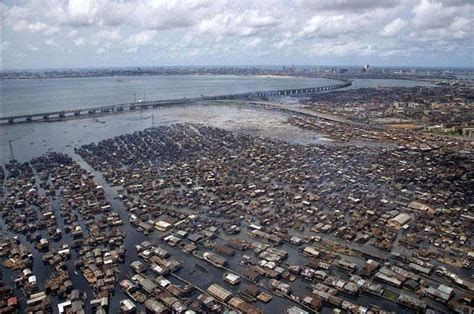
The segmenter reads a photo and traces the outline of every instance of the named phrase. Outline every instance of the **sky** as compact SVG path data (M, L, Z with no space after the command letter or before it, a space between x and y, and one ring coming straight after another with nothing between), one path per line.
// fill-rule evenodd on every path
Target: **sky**
M20 0L3 0L0 4L2 17L0 48L2 69L70 68L87 67L137 66L261 65L312 65L316 66L339 65L357 66L365 64L384 66L474 67L474 0L258 0L254 1L238 0Z

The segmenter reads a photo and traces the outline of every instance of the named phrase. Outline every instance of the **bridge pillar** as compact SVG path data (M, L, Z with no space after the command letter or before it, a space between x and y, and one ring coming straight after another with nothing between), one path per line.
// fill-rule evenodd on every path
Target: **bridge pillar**
M29 117L26 117L26 121L31 122L32 121L32 117L31 116L27 116Z
M80 111L76 111L75 113L74 111L74 116L80 116Z

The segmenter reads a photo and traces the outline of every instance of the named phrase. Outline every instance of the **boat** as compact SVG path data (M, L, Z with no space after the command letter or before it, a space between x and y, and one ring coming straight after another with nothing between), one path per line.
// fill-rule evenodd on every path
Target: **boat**
M246 293L241 291L238 292L239 297L245 301L250 303L258 301L257 300L257 299Z

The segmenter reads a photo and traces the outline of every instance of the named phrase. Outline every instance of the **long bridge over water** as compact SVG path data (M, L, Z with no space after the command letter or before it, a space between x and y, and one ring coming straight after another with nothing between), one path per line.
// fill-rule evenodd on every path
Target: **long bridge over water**
M311 93L334 90L350 86L352 83L350 80L339 84L317 87L302 88L278 90L260 91L234 94L177 99L127 103L78 109L66 110L44 113L38 113L18 115L6 117L0 117L0 124L10 123L9 124L24 122L60 120L70 118L99 115L111 113L119 113L127 111L131 111L162 107L166 106L191 103L196 101L213 100L245 99L292 95Z

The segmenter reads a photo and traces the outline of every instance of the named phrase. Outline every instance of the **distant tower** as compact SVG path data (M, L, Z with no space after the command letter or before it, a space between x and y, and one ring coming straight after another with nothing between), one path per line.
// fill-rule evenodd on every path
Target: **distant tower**
M364 73L369 71L369 64L366 64L360 71Z

